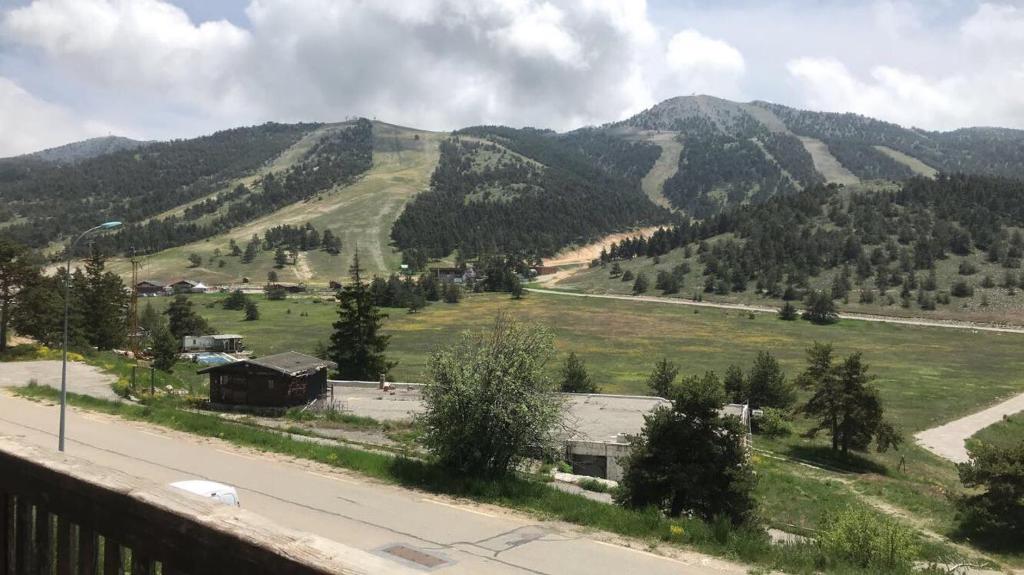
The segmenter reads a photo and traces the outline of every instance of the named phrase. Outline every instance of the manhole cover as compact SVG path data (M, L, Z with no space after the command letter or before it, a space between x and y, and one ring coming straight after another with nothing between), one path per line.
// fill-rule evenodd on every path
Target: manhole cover
M449 563L449 560L425 552L403 544L394 544L381 549L381 552L414 564L427 569L433 569Z

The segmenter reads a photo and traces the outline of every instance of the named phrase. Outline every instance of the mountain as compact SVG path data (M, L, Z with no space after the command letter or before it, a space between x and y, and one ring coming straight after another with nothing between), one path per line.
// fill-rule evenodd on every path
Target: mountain
M357 251L372 271L394 270L400 260L419 268L427 260L516 251L527 258L546 257L565 247L594 241L608 234L659 225L682 225L691 218L708 222L738 206L762 206L777 198L799 198L802 191L839 183L848 192L891 189L917 177L933 178L939 173L965 173L989 177L1024 178L1024 131L996 128L971 128L947 132L912 129L858 115L811 112L760 101L742 103L706 96L672 98L623 121L561 133L543 129L475 126L444 134L365 120L328 124L269 124L232 129L193 139L146 143L111 137L73 144L35 155L0 160L0 233L51 252L71 235L110 218L127 223L119 232L93 237L97 246L117 254L149 253L156 273L179 276L187 260L203 262L188 273L215 283L265 273L271 250L293 248L292 266L278 275L299 281L338 277ZM242 247L251 245L253 253L242 262ZM331 243L316 242L328 231Z
M17 158L42 160L46 162L63 163L72 163L124 150L131 150L150 143L112 135L111 136L97 137L67 144L20 156Z

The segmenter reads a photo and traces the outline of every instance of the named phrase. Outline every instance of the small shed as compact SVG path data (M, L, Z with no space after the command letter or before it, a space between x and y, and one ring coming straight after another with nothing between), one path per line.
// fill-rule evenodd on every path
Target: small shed
M138 294L143 296L147 296L163 294L165 293L165 287L163 284L153 281L146 280L138 282L135 287Z
M292 351L253 359L248 359L222 365L208 367L196 373L210 375L210 402L217 404L242 405L261 407L282 407L302 405L323 395L327 388L327 369L336 367L335 363Z

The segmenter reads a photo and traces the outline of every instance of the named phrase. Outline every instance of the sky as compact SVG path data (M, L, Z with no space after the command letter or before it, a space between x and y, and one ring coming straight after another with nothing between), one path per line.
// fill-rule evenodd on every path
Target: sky
M142 139L190 137L232 127L274 121L338 121L358 115L425 129L449 130L476 124L534 126L563 130L620 120L673 96L703 94L744 101L765 100L807 109L865 114L910 127L938 130L980 125L1024 128L1024 0L864 0L321 0L0 0L0 157L24 153L90 137L113 134Z

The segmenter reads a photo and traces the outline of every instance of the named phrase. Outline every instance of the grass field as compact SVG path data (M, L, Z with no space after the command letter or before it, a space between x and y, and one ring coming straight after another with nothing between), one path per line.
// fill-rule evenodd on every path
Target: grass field
M772 315L625 301L578 298L532 293L522 300L513 300L506 294L475 294L456 305L436 303L413 315L401 309L389 309L384 331L392 337L388 357L400 361L392 376L401 381L423 381L430 352L453 341L461 331L486 328L500 311L548 325L555 332L557 354L548 367L553 376L566 354L574 350L585 362L593 378L606 393L645 393L644 379L656 360L666 356L680 365L684 374L698 374L710 369L720 373L733 362L747 369L758 351L767 350L776 355L791 378L803 368L805 349L815 341L833 343L839 356L861 350L881 392L888 416L910 437L913 432L956 419L1024 390L1024 335L932 328L845 320L827 327L801 322L782 322ZM948 496L961 488L954 466L909 442L898 452L837 457L830 452L823 437L808 439L796 435L782 439L754 438L759 453L759 495L772 523L780 527L815 529L825 511L855 500L906 518L920 528L948 534L955 518ZM308 297L276 301L259 300L261 320L244 322L242 312L225 311L217 304L223 295L194 296L199 312L221 331L244 334L248 346L260 355L292 349L309 352L328 338L337 312L333 300ZM797 432L807 428L808 422L796 419ZM169 298L155 298L151 302L165 306ZM1002 557L1016 563L1023 557ZM902 457L907 470L898 470Z
M1020 413L1015 415L1004 417L1002 421L992 425L980 431L968 440L968 445L975 443L981 442L1002 447L1006 447L1019 444L1024 441L1024 413Z

